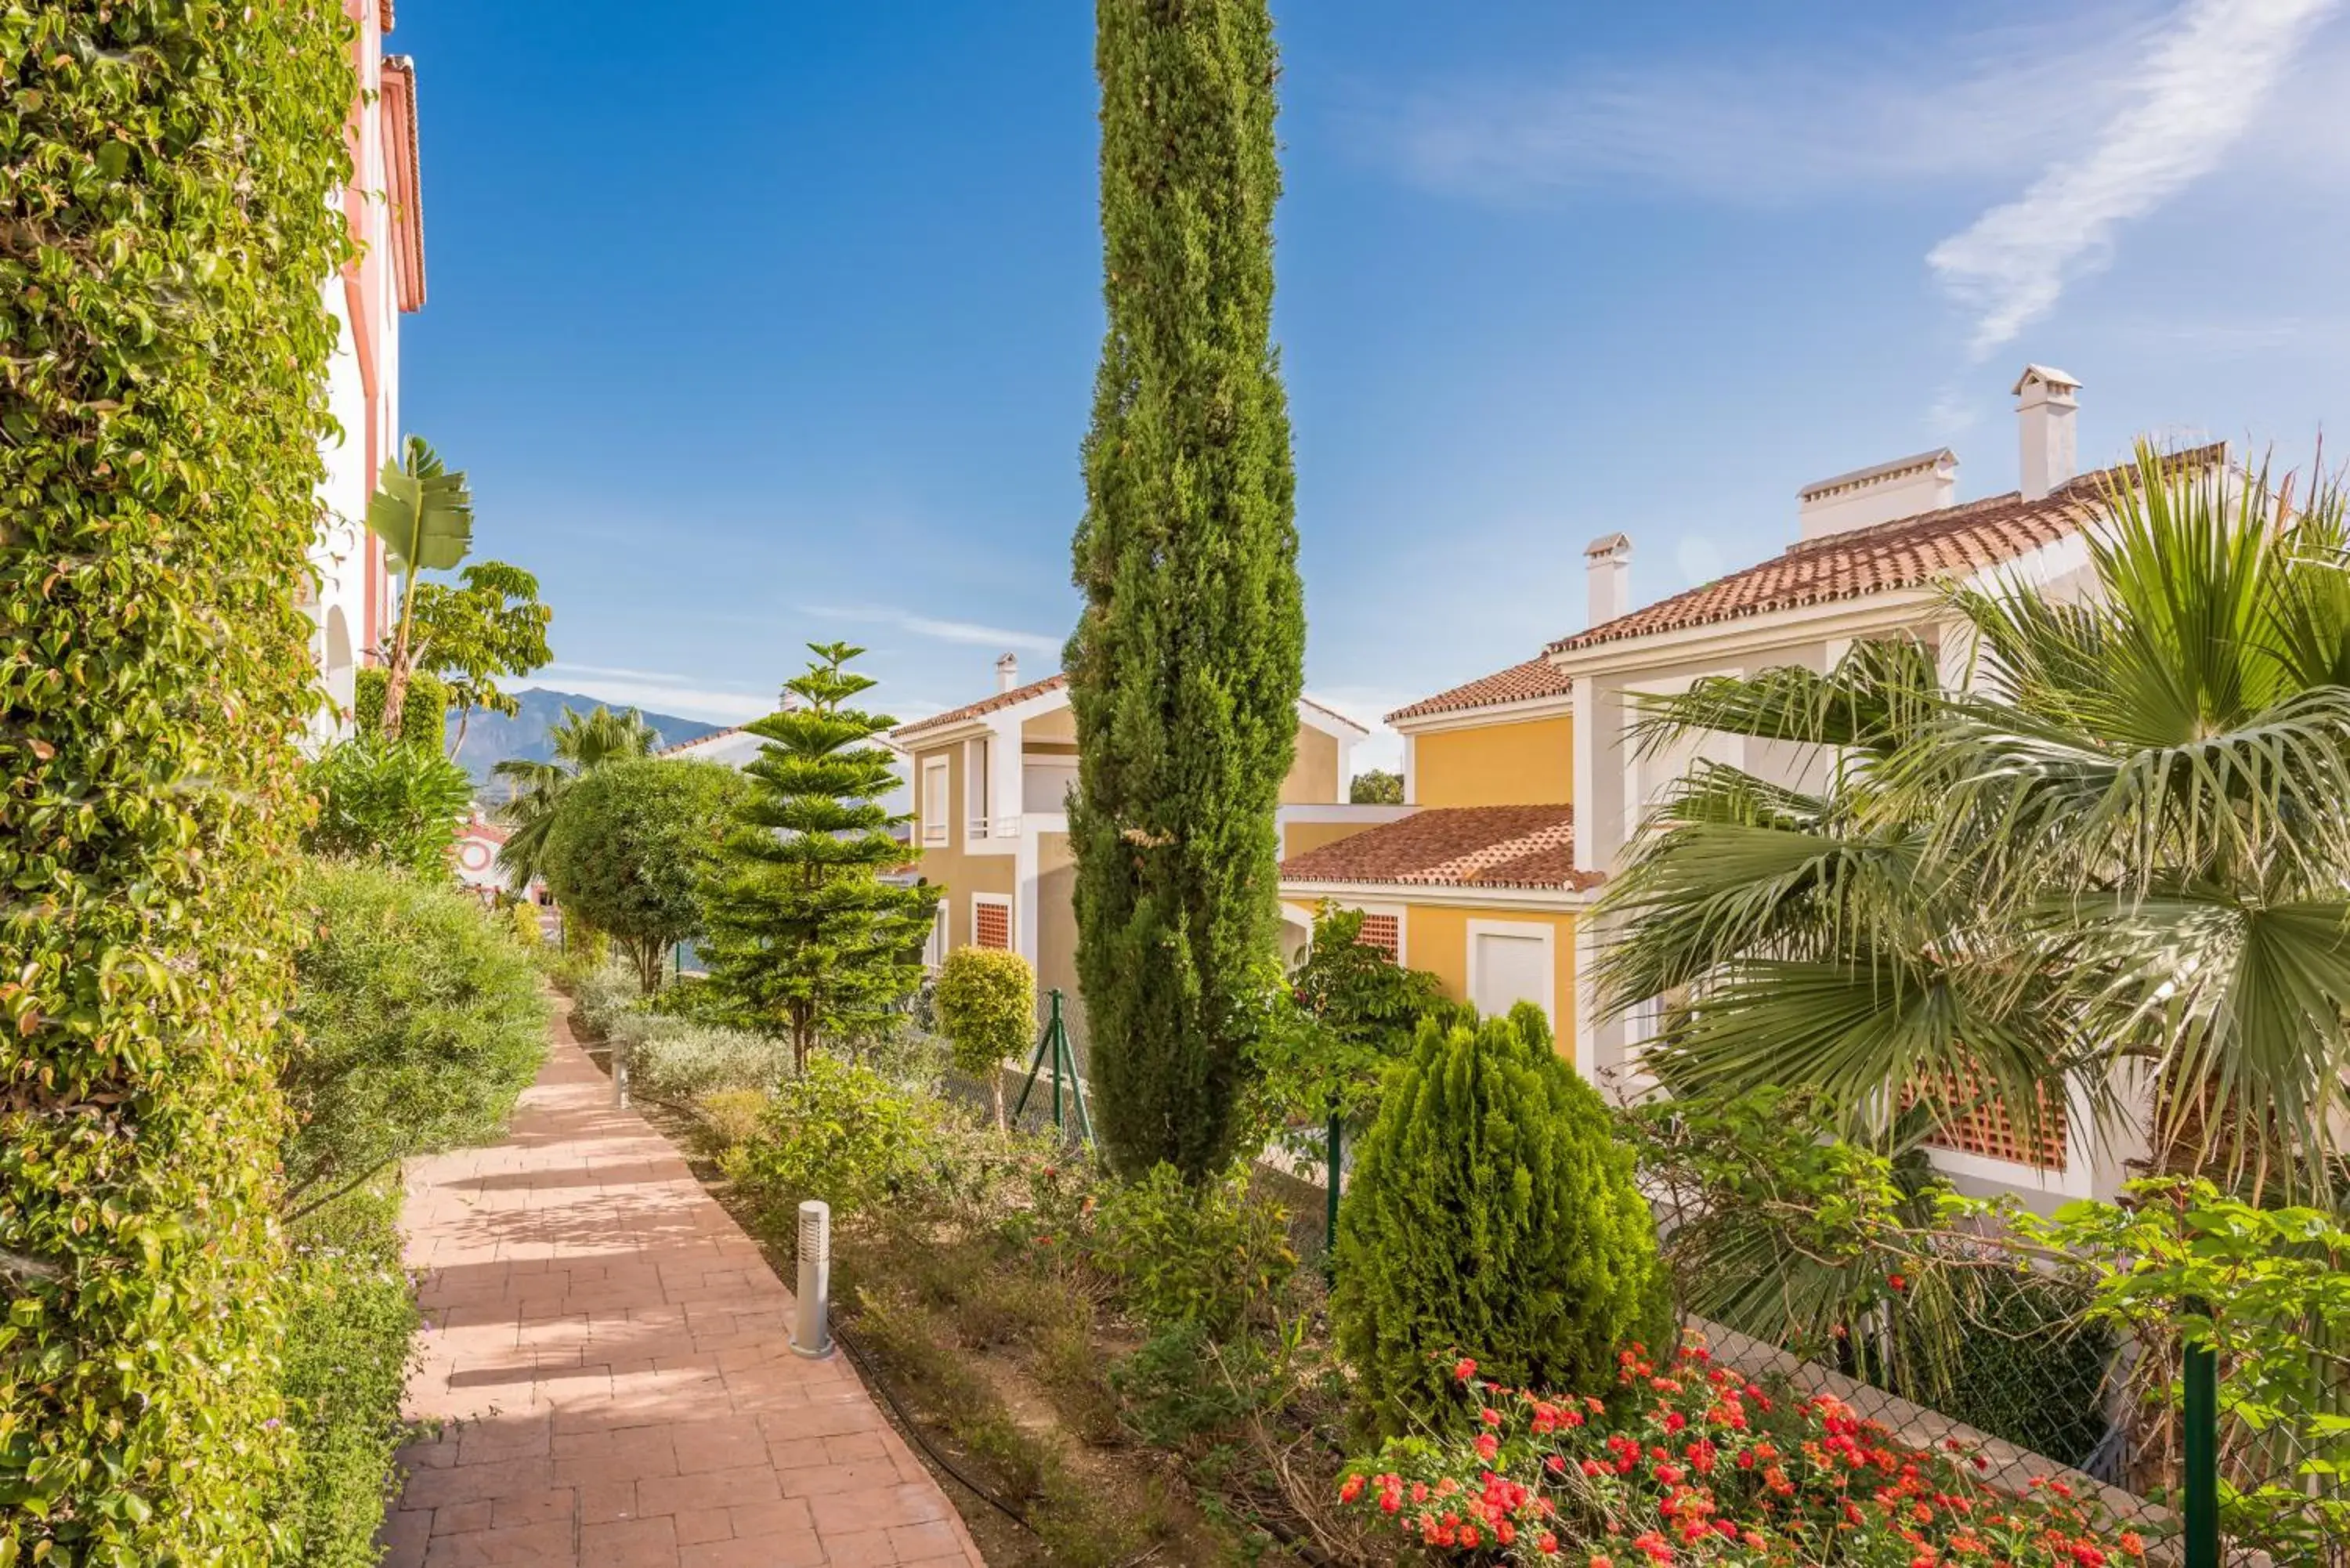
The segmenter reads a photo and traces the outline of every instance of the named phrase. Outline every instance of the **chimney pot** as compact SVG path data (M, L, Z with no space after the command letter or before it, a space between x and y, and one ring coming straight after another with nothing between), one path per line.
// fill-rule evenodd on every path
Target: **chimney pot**
M1019 684L1017 658L1014 653L1007 651L995 663L998 694L1011 691Z
M2012 390L2018 400L2020 450L2019 490L2026 501L2042 499L2074 476L2076 466L2076 420L2080 382L2061 370L2037 364L2028 364Z
M1588 627L1596 627L1629 613L1631 543L1627 535L1619 532L1595 538L1586 548L1588 597Z

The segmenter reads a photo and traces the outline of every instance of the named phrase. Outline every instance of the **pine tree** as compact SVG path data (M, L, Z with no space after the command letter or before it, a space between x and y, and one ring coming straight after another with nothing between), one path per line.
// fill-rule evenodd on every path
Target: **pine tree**
M746 768L754 792L739 811L707 898L711 979L743 1013L790 1037L796 1072L822 1037L853 1035L871 1029L921 982L920 950L929 935L940 888L885 884L879 875L914 856L890 831L910 820L881 803L898 783L890 752L871 742L896 721L845 706L875 682L843 667L865 650L837 643L809 646L816 657L806 673L785 683L786 708L747 727L769 742Z
M1087 1006L1102 1132L1118 1167L1138 1172L1166 1160L1197 1180L1230 1156L1240 1093L1277 938L1275 804L1293 757L1304 642L1288 420L1270 332L1274 279L1270 225L1280 182L1274 139L1276 52L1265 0L1098 0L1097 67L1102 92L1101 198L1108 325L1084 461L1088 504L1074 545L1075 577L1087 603L1066 654L1080 748L1080 781L1070 829L1076 861L1077 968Z

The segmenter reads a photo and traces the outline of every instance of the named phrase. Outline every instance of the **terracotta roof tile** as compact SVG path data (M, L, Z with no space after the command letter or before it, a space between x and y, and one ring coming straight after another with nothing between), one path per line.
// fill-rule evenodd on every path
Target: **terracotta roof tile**
M1449 712L1565 695L1571 691L1572 681L1544 657L1540 656L1398 709L1385 717L1388 723Z
M925 731L971 720L1065 687L1066 683L1066 674L1056 673L1038 680L994 694L985 699L902 725L892 732L892 739L902 742L906 737Z
M1282 881L1498 888L1585 889L1604 880L1599 874L1577 871L1574 865L1572 808L1565 805L1429 808L1305 852L1281 863Z
M1552 643L1555 652L1887 591L1921 587L2009 561L2072 533L2094 513L2108 483L2130 483L2137 472L2133 464L2079 475L2040 500L2026 502L2015 492L1797 544L1778 556ZM2179 452L2168 461L2184 468L2222 461L2224 442Z

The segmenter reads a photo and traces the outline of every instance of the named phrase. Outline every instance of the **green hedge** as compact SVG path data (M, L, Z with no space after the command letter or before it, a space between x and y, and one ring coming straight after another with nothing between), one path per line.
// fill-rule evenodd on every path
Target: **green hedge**
M331 1203L292 1229L292 1298L284 1357L283 1389L297 1453L271 1512L289 1532L280 1560L305 1568L374 1568L380 1558L374 1541L396 1483L395 1455L407 1432L400 1409L420 1318L402 1267L397 1175Z
M0 1546L19 1560L116 1565L260 1562L270 1551L265 1505L286 1452L276 1379L284 1255L270 1221L280 1109L273 1079L292 947L286 874L299 813L294 741L317 710L304 593L328 419L322 392L336 331L321 291L350 250L337 193L348 171L341 129L355 93L341 7L177 0L45 0L0 5L0 1257L9 1305L0 1334Z
M300 986L292 1017L298 1037L282 1073L285 1096L298 1122L283 1153L287 1199L296 1215L319 1199L412 1155L496 1139L515 1102L543 1062L549 1008L533 956L515 939L511 926L455 888L363 864L314 863L298 885L299 906L314 934L296 959Z
M435 754L444 753L447 748L446 714L452 700L449 686L441 677L423 670L412 671L401 711L399 740L431 748ZM371 666L356 671L353 710L354 731L360 735L373 735L380 731L389 680L386 670Z

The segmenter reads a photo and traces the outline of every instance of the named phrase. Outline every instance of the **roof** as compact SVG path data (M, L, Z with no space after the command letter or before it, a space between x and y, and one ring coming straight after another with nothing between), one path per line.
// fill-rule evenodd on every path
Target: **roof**
M892 738L900 741L912 734L972 720L1066 687L1068 680L1065 674L1056 673L1044 679L996 693L985 699L902 725L892 732Z
M1491 706L1564 696L1571 691L1573 681L1542 655L1427 698L1387 714L1388 723Z
M738 724L711 731L688 740L660 748L650 754L657 757L669 755L691 748L701 747L713 742L740 732L747 728L747 724Z
M1585 889L1604 880L1602 874L1577 870L1574 865L1572 806L1559 805L1428 808L1284 859L1279 869L1282 882Z
M511 837L511 829L476 815L463 825L459 835L460 838L473 838L503 845Z
M415 68L411 57L387 54L381 61L380 111L384 118L386 165L391 218L391 253L400 310L407 313L421 309L426 295L421 191L421 164L417 131Z
M899 726L892 733L892 739L901 742L910 735L972 720L1066 687L1066 673L1059 673L993 695L988 698ZM1337 711L1310 698L1301 697L1299 702L1329 719L1362 733L1367 733L1364 727Z
M2077 476L2037 500L2024 501L2019 491L1802 542L1770 560L1662 600L1551 644L1548 651L1558 652L1801 607L1923 587L2007 562L2069 535L2092 514L2108 486L2131 483L2137 471L2132 463ZM2179 452L2168 461L2180 467L2199 467L2224 458L2224 442Z

